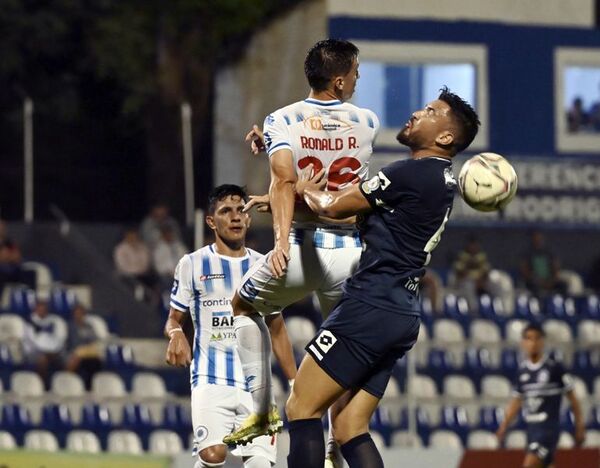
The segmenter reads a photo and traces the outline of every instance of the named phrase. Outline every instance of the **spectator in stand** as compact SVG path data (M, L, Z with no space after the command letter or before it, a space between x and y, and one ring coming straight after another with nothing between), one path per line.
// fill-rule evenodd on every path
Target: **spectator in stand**
M35 285L35 275L27 272L21 268L22 258L19 246L9 238L7 226L5 222L0 219L0 295L5 284L10 283L25 283L32 287Z
M63 354L65 350L67 335L67 328L62 318L54 314L50 314L48 304L46 301L38 299L31 315L30 320L25 329L25 336L23 345L26 358L29 363L33 365L42 378L47 382L49 376L52 371L61 369L63 366Z
M483 251L479 242L475 237L470 237L463 251L459 252L453 264L452 269L454 276L454 287L458 295L465 297L468 303L470 311L477 312L479 303L478 299L481 294L487 293L488 274L491 269L486 253Z
M559 261L545 245L545 240L543 234L538 231L534 231L531 236L531 245L530 249L524 256L524 260L521 265L521 272L525 287L531 291L535 296L544 296L553 293L565 293L565 284L559 280Z
M177 238L175 233L170 226L164 226L161 230L161 237L154 248L153 255L153 259L154 267L161 279L163 286L170 286L172 282L172 278L179 260L181 258L188 253L186 246Z
M151 211L143 221L141 225L141 234L142 238L150 248L154 248L160 240L162 236L161 233L162 228L167 227L171 229L173 235L177 240L181 239L180 229L176 220L170 216L168 205L160 203L152 207Z
M92 376L102 368L101 356L101 346L97 335L87 316L87 311L81 304L77 304L72 312L72 318L68 326L68 333L67 350L68 352L65 369L71 372L77 372L83 379L88 389L90 388Z
M152 288L156 282L151 269L151 259L150 252L146 244L142 240L136 228L128 228L125 233L123 240L115 247L114 254L114 260L117 272L123 277L137 280Z
M581 97L575 98L571 107L568 111L567 114L568 131L573 133L578 132L585 129L589 125L590 121L590 117L588 113L583 109L583 102Z
M595 132L600 132L600 100L596 100L591 106L589 114L589 118L592 130L597 131Z

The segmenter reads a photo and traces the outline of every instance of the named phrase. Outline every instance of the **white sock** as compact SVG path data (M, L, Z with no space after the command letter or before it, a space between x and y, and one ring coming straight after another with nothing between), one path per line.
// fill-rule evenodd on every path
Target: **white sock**
M252 395L254 406L254 411L258 414L267 414L272 400L271 363L271 342L268 328L263 318L256 313L249 316L241 315L234 317L234 329L236 336L238 352L248 387Z
M268 459L262 456L253 456L244 459L243 468L271 468L272 464Z

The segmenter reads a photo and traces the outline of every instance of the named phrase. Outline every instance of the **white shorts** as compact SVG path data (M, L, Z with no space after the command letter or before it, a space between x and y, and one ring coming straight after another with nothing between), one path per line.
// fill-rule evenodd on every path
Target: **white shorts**
M290 258L285 276L277 279L273 277L268 262L270 253L255 263L245 275L237 292L242 299L264 316L280 311L287 306L300 300L314 291L317 295L325 319L341 297L341 285L356 269L362 250L356 231L323 232L319 230L298 230L292 232L290 239Z
M194 434L194 445L198 453L207 447L223 444L222 439L240 425L245 418L251 413L253 406L251 394L236 387L210 384L202 384L192 389L191 399L192 419ZM248 445L236 447L231 453L236 456L242 457L261 456L269 460L272 464L276 464L276 436L260 436Z

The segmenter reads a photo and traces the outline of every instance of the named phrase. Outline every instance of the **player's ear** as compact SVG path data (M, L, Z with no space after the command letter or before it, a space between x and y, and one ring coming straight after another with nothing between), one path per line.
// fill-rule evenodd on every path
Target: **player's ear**
M216 226L214 221L214 217L212 215L208 215L205 217L205 221L211 230L216 230Z
M447 130L442 132L438 135L436 139L436 143L441 146L446 147L450 146L453 144L455 139L454 134L450 131Z
M337 94L343 91L344 85L344 77L342 76L338 76L333 79L334 88Z

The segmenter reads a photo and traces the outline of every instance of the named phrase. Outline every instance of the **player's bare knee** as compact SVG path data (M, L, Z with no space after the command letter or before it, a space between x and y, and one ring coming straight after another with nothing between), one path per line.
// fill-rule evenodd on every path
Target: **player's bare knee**
M342 412L335 417L332 422L333 428L333 434L334 438L339 445L341 445L362 434L368 432L368 421L361 421L361 418L346 412Z
M200 451L199 456L200 462L205 466L210 467L214 466L215 467L222 466L225 462L226 457L227 453L227 447L224 445L215 445L206 448Z

